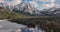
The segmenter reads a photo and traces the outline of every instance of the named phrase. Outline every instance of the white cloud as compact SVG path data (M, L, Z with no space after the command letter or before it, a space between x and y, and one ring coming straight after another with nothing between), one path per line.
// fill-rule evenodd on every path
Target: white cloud
M43 2L48 2L50 0L40 0Z
M14 5L18 4L22 2L21 0L14 0L15 1L11 1L11 3L8 4Z
M0 1L0 3L5 1L1 0Z
M0 4L1 2L6 3L10 5L15 5L20 3L23 2L21 0L12 0L12 1L9 1L9 0L7 1L6 0L0 0ZM8 2L9 1L9 2Z
M43 7L46 8L50 8L55 6L55 3L50 3L52 4L43 4Z
M39 1L46 2L50 2L48 1L52 2L50 3L55 2L55 0L41 0Z
M9 4L14 4L14 5L18 4L22 2L21 0L15 0L13 1Z
M54 0L50 0L51 3L56 1Z
M41 1L45 3L45 2L49 2L50 1L50 4L43 4L42 6L45 8L50 8L56 6L56 7L60 7L60 5L54 3L55 1L56 0L32 0L34 1L29 1L30 4L34 7L39 7L37 6L41 7L41 5L39 5L38 6L37 1ZM10 2L6 2L5 0L0 0L0 4L2 2L8 3L10 5L16 5L22 2L21 0L14 0Z
M15 3L19 4L20 2L21 4L21 0L15 0Z
M37 7L38 6L37 2L33 1L29 1L29 2L32 6Z
M49 8L51 6L48 4L43 4L44 9L45 8Z
M55 3L52 3L50 4L52 8L53 7L55 6Z
M57 4L53 3L56 1L54 0L50 0L50 4L43 4L43 7L46 8L50 8L55 6ZM45 2L46 2L46 1L45 0Z

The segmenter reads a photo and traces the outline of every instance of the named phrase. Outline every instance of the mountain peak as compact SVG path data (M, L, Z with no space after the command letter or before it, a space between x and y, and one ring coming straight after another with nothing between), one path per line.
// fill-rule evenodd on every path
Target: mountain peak
M22 14L29 14L29 15L42 15L43 14L43 15L55 15L57 14L60 15L60 13L59 14L60 10L59 10L60 8L57 7L53 7L48 9L41 10L41 11L37 9L29 3L24 3L24 2L22 2L18 4L17 5L11 6L5 3L0 3L0 6L4 7L5 9L8 9L9 11L18 12L18 13L22 13ZM58 11L59 11L59 12Z

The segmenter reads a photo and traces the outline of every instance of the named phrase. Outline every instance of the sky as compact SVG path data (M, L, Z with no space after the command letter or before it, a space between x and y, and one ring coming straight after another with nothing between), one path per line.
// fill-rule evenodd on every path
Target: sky
M12 5L16 5L22 2L29 3L34 7L40 10L50 8L55 7L59 8L60 6L60 0L0 0L0 4L2 2L8 3L10 5L11 4Z

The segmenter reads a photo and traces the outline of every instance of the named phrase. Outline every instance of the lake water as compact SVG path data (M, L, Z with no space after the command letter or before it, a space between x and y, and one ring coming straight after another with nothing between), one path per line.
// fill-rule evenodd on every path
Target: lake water
M25 25L14 23L11 22L6 20L0 20L0 32L45 32L40 29L38 29L37 25L36 28L29 28Z

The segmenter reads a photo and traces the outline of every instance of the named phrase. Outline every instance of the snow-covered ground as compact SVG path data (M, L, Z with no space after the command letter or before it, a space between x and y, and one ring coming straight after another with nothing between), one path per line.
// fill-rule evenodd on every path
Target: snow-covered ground
M25 25L14 23L11 22L6 20L7 19L3 20L0 20L0 32L44 32L44 31L33 28L29 28Z
M5 20L0 20L0 32L13 32L14 30L14 32L18 29L28 27L26 26L21 24L13 23L9 21Z

